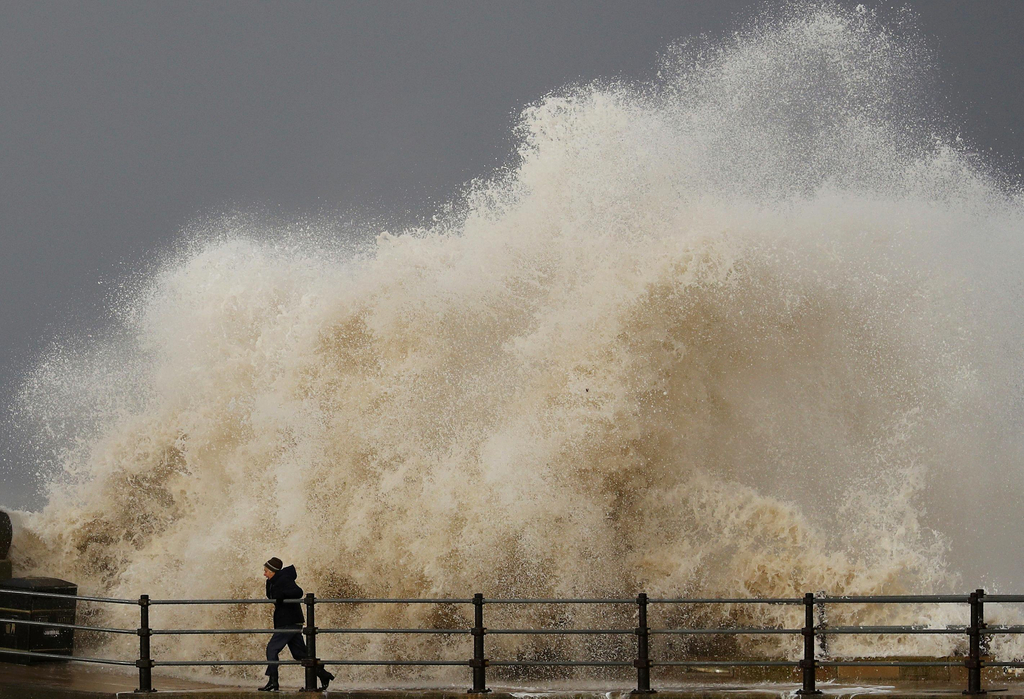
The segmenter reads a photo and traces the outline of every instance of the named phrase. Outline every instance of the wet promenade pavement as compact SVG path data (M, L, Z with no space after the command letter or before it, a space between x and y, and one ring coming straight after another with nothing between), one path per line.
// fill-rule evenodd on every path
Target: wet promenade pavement
M21 699L69 697L115 697L119 695L128 696L137 687L138 675L133 669L115 669L100 666L75 663L48 663L30 666L0 662L0 699ZM160 686L169 690L189 690L192 697L196 691L224 689L216 685L173 678L160 678Z
M47 664L30 666L0 663L0 699L110 699L136 697L137 676L134 671L80 664ZM740 683L712 680L660 689L657 693L658 699L794 699L799 685L794 683ZM962 687L950 683L936 684L909 683L889 684L882 683L862 684L826 682L818 684L826 699L843 699L883 694L887 699L938 699L962 696ZM281 693L271 694L256 691L255 684L245 687L206 683L162 676L154 674L154 685L158 690L153 696L168 699L265 699L270 696L303 695L298 684L283 687ZM378 690L354 689L338 686L328 690L327 696L348 699L466 699L466 689L461 687L446 689L400 689ZM495 688L487 699L525 699L530 696L554 699L629 699L629 690L600 690L584 691ZM992 683L989 690L999 690L997 695L1024 699L1024 682Z

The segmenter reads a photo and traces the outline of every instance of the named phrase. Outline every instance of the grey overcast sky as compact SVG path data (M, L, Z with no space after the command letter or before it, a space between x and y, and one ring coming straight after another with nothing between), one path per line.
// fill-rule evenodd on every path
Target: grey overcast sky
M463 182L505 163L513 146L510 130L519 108L568 83L615 76L643 78L652 74L658 52L674 39L705 33L718 36L740 26L764 5L736 0L602 2L251 2L61 2L8 2L0 5L0 405L7 407L31 362L55 337L102 324L107 290L174 241L189 221L207 214L254 207L291 214L349 210L402 222L416 219L453 194ZM1024 169L1024 135L1021 131L1024 3L1014 0L862 3L886 13L905 6L914 9L937 57L943 93L964 136L984 151L993 150L1002 168L1016 175ZM29 475L34 468L1 431L0 506L35 506Z

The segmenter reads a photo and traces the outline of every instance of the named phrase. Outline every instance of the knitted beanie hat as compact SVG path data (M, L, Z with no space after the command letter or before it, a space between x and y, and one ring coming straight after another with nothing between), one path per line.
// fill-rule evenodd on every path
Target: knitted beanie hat
M264 567L275 573L280 571L283 566L282 560L276 557L271 557L264 565Z

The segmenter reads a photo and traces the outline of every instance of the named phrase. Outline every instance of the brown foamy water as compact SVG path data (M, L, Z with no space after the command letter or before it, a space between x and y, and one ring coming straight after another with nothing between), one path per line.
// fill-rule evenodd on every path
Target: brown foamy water
M779 596L962 591L986 582L964 573L963 530L987 528L982 516L958 520L958 503L1017 503L1019 496L1019 329L1021 197L936 126L926 52L910 28L885 26L866 13L802 4L717 44L681 45L667 52L659 80L643 85L610 83L567 88L523 110L518 162L476 184L431 226L381 233L370 248L347 253L333 241L345 231L236 216L199 227L156 271L117 303L118 328L109 337L68 341L43 358L25 385L20 411L52 473L46 508L19 516L14 561L25 572L60 573L91 594L188 598L262 596L261 563L274 554L297 566L301 586L324 597L551 596ZM467 639L357 637L321 640L323 657L466 658ZM320 626L467 625L467 608L338 607L317 612ZM491 657L616 657L621 640L490 638ZM189 637L156 639L161 659L260 658L265 638ZM270 622L268 608L160 608L153 613L158 626L260 628ZM488 626L631 624L631 611L542 609L516 613L494 607ZM659 627L698 623L796 624L796 610L728 608L652 616ZM833 654L944 654L958 649L955 638L835 639ZM853 623L966 623L965 609L862 609L833 617ZM794 656L796 639L729 640L718 652ZM99 611L96 622L134 627L136 609ZM132 655L134 640L112 640L102 651ZM974 495L963 493L965 480L984 486Z

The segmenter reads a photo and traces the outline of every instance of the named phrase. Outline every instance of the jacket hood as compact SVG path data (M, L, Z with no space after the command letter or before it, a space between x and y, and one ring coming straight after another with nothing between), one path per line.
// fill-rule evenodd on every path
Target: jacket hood
M293 564L283 568L275 574L272 580L275 584L295 581L297 577L297 573Z

